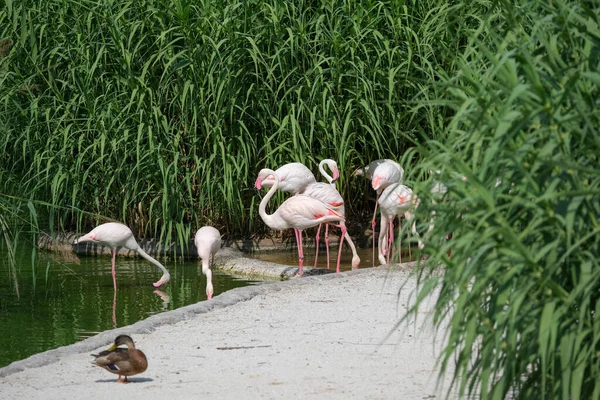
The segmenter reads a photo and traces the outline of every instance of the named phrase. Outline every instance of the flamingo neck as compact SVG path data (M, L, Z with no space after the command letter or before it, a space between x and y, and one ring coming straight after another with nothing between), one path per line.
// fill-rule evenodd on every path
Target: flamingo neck
M327 180L329 184L334 185L334 181L338 178L335 170L332 170L332 171L334 175L333 177L326 172L324 166L327 165L329 160L325 159L327 160L322 160L319 164L319 170L322 176Z
M272 229L284 229L288 226L282 226L282 220L278 218L272 214L271 215L267 214L266 210L266 206L278 188L280 183L279 178L275 172L271 170L266 170L266 172L273 176L274 176L275 180L273 185L266 194L261 201L259 207L259 216L263 219L264 223ZM259 186L257 179L257 187Z
M75 238L74 244L77 244L85 242L97 242L97 240L95 237L91 237L89 233L87 234L76 239Z
M150 262L158 267L164 273L158 282L154 283L154 286L157 287L162 285L166 283L170 280L170 275L168 271L162 264L152 257L145 252L142 248L138 246L136 250L140 256L141 256Z
M210 257L206 258L202 258L201 263L202 261L202 272L206 275L208 270L209 272L210 270Z
M207 281L206 288L206 292L208 299L211 299L214 291L212 281L212 271L208 268L207 267L205 271L203 267L203 273L205 274Z

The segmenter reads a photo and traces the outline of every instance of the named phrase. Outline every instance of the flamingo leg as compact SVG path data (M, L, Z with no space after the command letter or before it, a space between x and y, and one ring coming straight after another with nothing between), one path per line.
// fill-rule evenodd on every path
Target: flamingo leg
M387 252L386 247L387 239L388 231L387 233L388 225L388 219L382 215L381 218L380 231L378 241L378 259L380 264L385 264L386 260L384 256Z
M408 250L409 260L413 259L412 258L411 247L411 240L412 238L410 234L410 231L407 231L407 234L409 239L408 246ZM405 214L405 218L408 222L408 219Z
M376 215L378 203L379 195L380 197L380 192L377 193L373 217L371 222L372 228L372 266L375 266L374 259L375 261L375 237Z
M398 233L399 244L398 249L399 263L402 263L401 259L402 253L401 255L402 249L401 244L402 236L402 232L401 217L399 217L399 235Z
M117 286L116 283L116 274L115 270L116 258L117 249L115 247L112 251L112 271L113 283L115 294L116 295Z
M325 229L325 239L326 247L327 265L327 269L330 269L330 260L329 247L328 230L329 224L326 224Z
M114 292L112 310L112 316L113 328L117 328L116 311L117 293L115 288Z
M299 276L302 277L303 271L303 263L304 259L302 241L302 232L295 228L294 229L296 236L298 249L299 257Z
M390 259L390 254L393 254L394 234L394 227L393 220L394 222L394 218L393 216L390 220L388 230L388 246L387 250L388 250L386 255L387 259L386 260L389 265Z
M319 248L319 241L322 224L319 224L318 229L316 234L315 243L315 259L314 268L318 268L317 267Z
M343 242L347 231L345 225L341 224L337 226L339 226L341 230L340 240L338 254L337 260L336 273L340 273L340 265L342 249Z

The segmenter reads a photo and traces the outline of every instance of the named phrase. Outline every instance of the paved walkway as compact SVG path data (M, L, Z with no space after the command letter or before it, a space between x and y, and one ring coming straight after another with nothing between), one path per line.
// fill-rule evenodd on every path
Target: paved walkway
M330 275L307 277L235 289L206 301L148 318L133 325L106 332L73 345L43 353L0 369L0 399L193 399L424 399L445 397L445 393L436 388L437 373L434 367L443 334L435 332L426 322L430 312L422 309L419 321L403 324L398 330L397 323L404 314L415 284L408 271L396 265ZM116 384L116 376L92 365L89 353L104 349L120 333L130 334L149 359L149 367L145 373L132 377L129 385ZM440 383L447 388L449 382L447 378Z

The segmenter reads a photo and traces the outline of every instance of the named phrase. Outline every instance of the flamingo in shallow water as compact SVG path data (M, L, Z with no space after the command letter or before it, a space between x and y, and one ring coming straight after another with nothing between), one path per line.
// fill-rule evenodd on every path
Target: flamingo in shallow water
M375 250L375 236L376 214L379 198L383 190L392 184L397 183L402 183L404 172L403 168L395 161L388 159L380 159L372 162L367 166L362 169L357 169L354 175L365 176L371 180L372 186L377 193L373 217L371 222L373 235L372 240L373 253L372 260L374 266Z
M319 182L308 185L303 193L319 200L326 204L341 215L345 217L345 212L344 201L341 195L337 190L335 186L335 182L339 176L339 172L336 161L330 159L325 159L320 162L319 166L319 170L328 182L328 183ZM357 269L360 262L360 259L357 253L355 245L346 230L345 238L353 253L352 264L352 269ZM322 224L320 224L317 231L315 242L316 253L315 256L315 268L317 267L319 244L319 237ZM329 270L329 252L328 225L326 225L325 232L325 237L327 260L327 267ZM333 176L329 175L324 168L326 164L332 172ZM342 224L345 226L345 222L340 222Z
M342 244L346 233L346 227L339 223L344 221L344 217L317 199L302 194L291 197L284 201L276 211L272 214L267 214L266 209L267 204L279 186L279 178L274 170L266 169L262 169L259 173L255 184L256 188L261 189L263 181L270 176L274 176L274 181L272 186L259 205L259 214L268 227L279 230L293 228L296 236L299 256L299 276L302 276L304 259L302 241L302 230L319 225L321 223L337 223L342 231L339 247L336 271L340 272L340 264Z
M209 226L204 226L198 230L195 236L195 243L199 257L202 261L202 271L207 279L206 292L208 300L212 298L213 293L212 276L212 272L210 268L210 262L211 260L219 250L221 245L221 237L220 233L216 228Z
M413 218L412 213L410 213L411 209L416 206L418 201L412 190L408 187L399 183L388 186L381 194L378 201L381 208L381 222L378 246L378 258L381 264L385 264L389 261L394 239L394 229L393 220L397 215L400 219L404 214L408 220ZM399 255L399 262L401 262L401 246L400 244ZM418 236L415 229L412 231ZM387 260L383 257L387 254Z
M141 256L149 261L161 269L163 274L159 281L153 283L154 287L158 287L168 282L170 278L170 274L164 266L145 252L137 243L130 228L125 225L120 223L111 222L99 225L87 234L75 240L74 244L86 242L91 242L106 246L112 249L112 275L114 288L116 292L116 279L115 266L117 249L123 247L135 251Z

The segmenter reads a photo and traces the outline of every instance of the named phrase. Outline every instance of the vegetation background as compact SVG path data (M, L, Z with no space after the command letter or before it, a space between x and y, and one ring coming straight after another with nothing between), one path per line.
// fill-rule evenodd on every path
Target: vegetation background
M0 227L9 246L12 221L21 219L36 230L85 229L111 218L129 224L139 236L154 236L165 242L186 242L200 225L212 224L231 237L248 237L268 232L257 218L258 194L251 188L258 169L300 160L314 170L322 158L336 158L342 172L339 187L347 203L348 221L365 219L375 199L366 180L352 179L353 170L377 158L395 158L406 168L406 181L422 199L417 212L428 258L416 269L423 284L414 309L434 287L441 287L435 321L452 318L441 366L456 365L456 383L463 394L485 398L600 398L599 254L600 246L600 132L600 6L597 1L553 0L423 1L145 0L84 1L80 0L0 0ZM448 191L439 198L428 192L434 180L444 183Z

